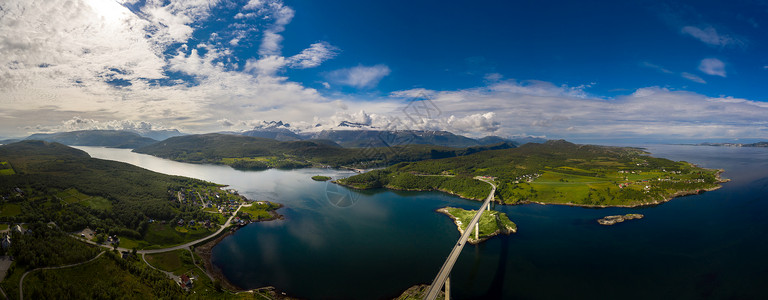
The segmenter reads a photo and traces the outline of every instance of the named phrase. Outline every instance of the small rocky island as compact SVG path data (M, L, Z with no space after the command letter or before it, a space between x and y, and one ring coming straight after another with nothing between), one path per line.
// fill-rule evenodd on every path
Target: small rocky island
M331 177L319 175L314 175L316 176L312 176L311 178L316 181L327 181L333 178L331 178Z
M498 211L484 211L479 221L479 236L476 240L474 234L470 235L468 242L472 244L477 244L497 235L502 233L507 235L516 232L517 228L516 224L509 219L506 214ZM461 235L463 234L471 220L477 212L476 210L465 210L460 208L448 207L437 209L436 211L447 215L453 219Z
M608 226L623 222L627 220L637 219L641 219L645 216L641 214L628 214L624 215L617 215L607 216L601 219L596 220L599 224Z

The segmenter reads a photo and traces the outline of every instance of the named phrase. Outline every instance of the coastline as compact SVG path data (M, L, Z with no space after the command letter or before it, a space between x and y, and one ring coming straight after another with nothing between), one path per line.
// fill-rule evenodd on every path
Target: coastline
M195 247L194 250L202 260L205 271L209 273L210 277L221 282L223 288L236 293L243 292L247 292L266 289L278 295L283 293L278 292L272 287L264 287L251 290L247 290L240 287L231 282L223 273L221 269L212 264L211 258L212 256L212 249L219 243L226 238L234 234L241 226L237 225L232 225L229 230L227 230L215 238ZM262 222L285 219L283 218L285 217L276 212L276 210L282 208L282 204L278 203L280 206L274 210L269 211L270 218L253 221L251 222Z
M235 233L237 227L232 227L231 229L225 232L216 238L194 248L194 251L202 260L204 268L214 280L218 280L221 284L223 288L235 292L245 291L229 281L219 268L214 266L211 261L211 255L213 247L214 247L225 238Z
M478 239L474 239L471 235L466 241L471 244L476 245L498 235L502 233L509 235L509 234L518 232L516 228L503 228L507 230L503 230L500 228L495 231L487 235L482 236ZM462 225L459 219L447 210L448 206L443 208L436 209L436 212L444 214L450 217L454 222L460 234L460 236L464 234L465 230L462 229L461 226Z
M636 208L640 207L653 206L668 202L676 198L691 195L696 195L722 188L722 183L726 183L732 181L729 179L724 179L720 176L726 171L723 169L717 169L716 178L718 179L717 186L711 188L694 190L688 190L678 191L667 196L662 200L657 200L650 202L626 205L595 205L568 203L547 203L543 202L526 200L513 203L505 203L494 200L496 203L503 205L523 205L528 204L551 205L559 205L589 208L608 208L612 207L623 208ZM484 199L471 198L463 196L455 192L441 189L402 189L389 186L384 186L380 188L401 191L438 191L459 197L463 199L478 201L483 201ZM374 188L361 188L353 185L342 183L337 180L332 181L332 183L358 190L363 190L372 189ZM692 164L690 165L698 167Z

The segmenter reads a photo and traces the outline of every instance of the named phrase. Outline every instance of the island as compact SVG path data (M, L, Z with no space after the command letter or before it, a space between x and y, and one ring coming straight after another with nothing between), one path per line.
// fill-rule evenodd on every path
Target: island
M517 232L517 226L509 219L505 213L492 210L490 211L484 211L479 220L479 233L477 239L473 233L468 239L468 242L472 244L478 244L500 234L509 234ZM437 212L447 214L454 221L461 236L467 228L467 225L477 213L477 210L467 210L459 208L449 207L437 209Z
M464 156L402 163L334 181L339 184L358 189L387 188L397 190L427 191L436 190L475 200L484 200L490 190L486 183L473 179L477 176L485 176L497 186L494 201L503 204L523 204L527 203L552 204L592 207L631 207L660 204L677 197L718 189L725 180L720 177L723 170L705 169L683 161L675 161L649 156L647 152L637 148L579 145L561 140L537 144L526 144L516 148L485 151Z
M312 176L311 178L316 181L327 181L332 179L331 177L319 175L314 175L316 176Z
M645 216L641 214L627 214L625 215L615 215L607 216L603 218L596 220L599 224L608 226L623 222L627 220L637 219L641 219Z

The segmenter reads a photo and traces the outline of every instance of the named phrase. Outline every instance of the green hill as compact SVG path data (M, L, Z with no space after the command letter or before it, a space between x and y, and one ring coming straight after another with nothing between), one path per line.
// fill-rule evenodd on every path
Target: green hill
M493 176L497 185L496 200L507 204L533 202L593 206L632 206L662 202L677 196L718 188L721 181L718 176L720 171L699 168L685 162L678 162L649 156L641 150L630 148L578 145L563 141L550 141L543 144L526 144L518 148L487 151L465 156L397 164L385 169L377 170L343 179L338 183L362 189L382 187L407 190L439 190L478 200L485 198L490 189L485 183L472 179L476 176Z
M99 146L119 148L135 148L151 144L158 141L150 138L140 136L139 134L133 132L116 130L84 130L82 131L77 131L46 134L34 134L26 138L26 140L41 140L51 142L55 142L67 145L82 146Z
M133 151L183 162L198 163L226 164L238 169L295 168L314 166L350 167L365 168L389 165L400 162L460 156L493 149L505 149L515 146L508 143L486 146L479 146L467 148L455 148L427 145L410 145L394 147L356 148L343 148L332 142L325 140L311 140L282 142L270 139L237 135L219 134L203 134L201 135L190 135L170 138L164 141L136 149Z
M53 221L67 231L78 230L88 226L94 229L98 228L134 238L141 238L148 226L147 219L168 220L180 214L194 214L171 201L175 195L168 192L190 186L217 187L214 183L184 177L164 175L124 163L91 158L86 152L57 143L51 143L40 141L23 141L17 143L0 146L0 161L8 162L15 171L16 175L4 176L0 182L0 194L21 207L22 215L7 217L2 217L2 221L22 222ZM17 187L24 193L16 193ZM200 212L201 219L207 214Z

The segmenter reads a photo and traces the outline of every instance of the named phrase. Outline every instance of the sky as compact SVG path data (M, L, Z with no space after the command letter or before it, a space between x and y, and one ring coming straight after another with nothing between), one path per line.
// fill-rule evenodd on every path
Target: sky
M379 129L445 130L472 137L493 135L505 137L530 136L579 141L596 140L625 140L702 141L768 139L768 0L702 1L503 1L203 0L175 1L137 0L3 0L0 9L0 137L22 137L32 133L96 129L159 130L175 129L188 133L250 130L272 121L283 121L296 131L336 130L343 121Z

